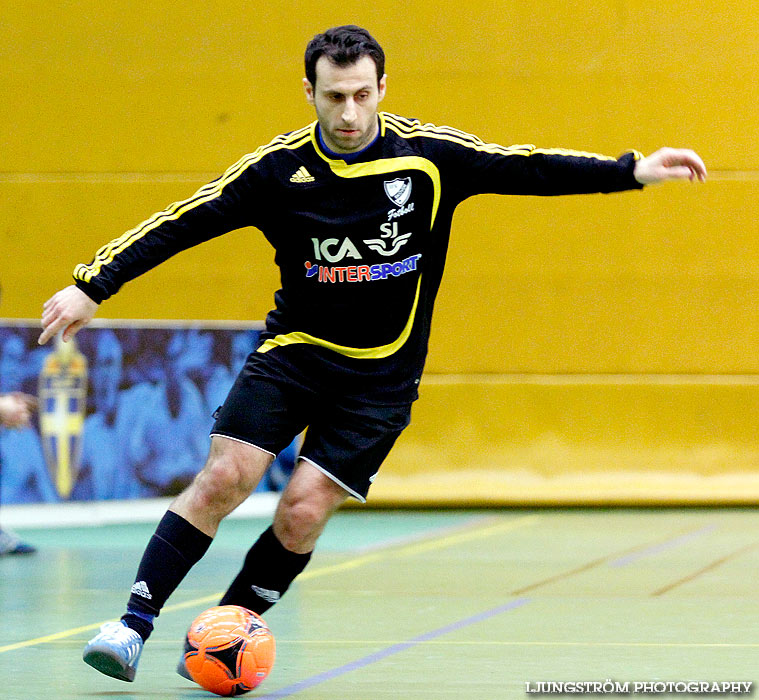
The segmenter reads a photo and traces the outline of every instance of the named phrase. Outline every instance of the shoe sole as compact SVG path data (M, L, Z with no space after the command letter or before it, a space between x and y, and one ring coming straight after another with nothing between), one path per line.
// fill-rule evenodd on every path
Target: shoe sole
M105 675L127 682L132 682L136 674L136 667L124 666L122 662L112 656L108 651L96 649L92 649L84 654L83 661Z

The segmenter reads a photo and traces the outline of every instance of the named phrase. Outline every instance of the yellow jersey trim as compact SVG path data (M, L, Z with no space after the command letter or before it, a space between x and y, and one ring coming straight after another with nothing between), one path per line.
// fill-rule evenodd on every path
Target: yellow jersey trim
M368 348L356 348L337 344L299 331L278 335L266 341L258 348L257 352L265 353L275 348L296 344L310 344L328 349L345 356L356 359L379 359L387 357L395 353L403 346L410 336L414 321L420 295L421 279L420 275L417 286L415 296L410 314L404 329L396 340L386 345Z
M332 159L322 152L316 136L316 126L314 123L312 133L312 142L317 153L329 166L333 173L339 177L352 178L389 174L402 170L418 170L427 174L433 183L433 204L431 216L430 230L434 225L441 197L441 182L439 170L433 162L420 156L402 156L373 161L350 164L341 159ZM380 128L384 130L384 124L381 113L380 118Z
M74 278L88 283L101 272L102 267L111 263L117 255L150 232L165 222L176 220L189 211L220 196L225 186L236 179L251 165L257 162L270 153L283 149L296 149L309 142L313 124L291 133L276 137L270 143L260 147L252 153L244 156L217 179L203 186L188 199L176 202L110 242L98 250L92 262L88 265L78 264L74 271Z
M618 159L606 155L582 151L559 148L552 149L538 148L532 144L522 144L505 147L497 144L483 142L479 137L451 127L426 124L388 113L382 113L381 117L387 122L388 126L401 136L407 138L424 136L456 143L474 150L499 155L515 155L528 156L540 154L547 155L557 155L588 158L607 161L614 161ZM636 160L643 156L636 151L632 151Z
M430 124L423 124L406 120L400 120L397 116L386 113L381 113L381 117L386 123L389 128L403 138L410 138L427 136L439 140L447 141L470 148L477 151L502 155L519 155L528 156L535 150L535 146L531 144L524 144L505 147L497 144L485 143L474 135L448 127L440 127Z

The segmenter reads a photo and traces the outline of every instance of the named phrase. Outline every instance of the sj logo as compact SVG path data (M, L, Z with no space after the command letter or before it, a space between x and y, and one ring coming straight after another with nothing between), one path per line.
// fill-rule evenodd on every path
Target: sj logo
M404 244L407 243L412 234L411 232L404 234L398 234L398 222L389 222L381 225L380 229L382 233L380 238L364 240L364 243L372 250L384 256L388 256L395 255Z
M318 260L325 260L329 262L338 262L347 257L357 259L361 259L361 255L356 247L349 238L345 238L341 243L339 239L331 238L320 241L316 238L311 238L314 248L314 257Z

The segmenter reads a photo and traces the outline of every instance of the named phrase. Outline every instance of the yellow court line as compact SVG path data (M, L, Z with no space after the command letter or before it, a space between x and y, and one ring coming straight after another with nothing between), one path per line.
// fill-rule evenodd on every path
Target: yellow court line
M64 638L76 635L81 632L87 632L99 629L102 624L112 620L106 620L86 625L28 640L11 644L0 646L0 653L51 642ZM211 595L176 604L168 605L163 608L162 612L170 612L196 606L205 603L218 601L221 593Z
M417 642L421 646L427 645L450 646L498 646L521 647L588 647L601 648L606 647L659 648L759 648L759 643L688 643L666 642L625 642L533 641L493 640L449 640L434 639ZM390 647L408 640L381 640L371 639L327 640L302 640L277 638L277 647L288 645L295 646L299 645L320 646L341 646L380 645ZM176 647L176 640L151 640L151 645L156 646L162 645ZM74 643L70 639L69 644Z
M545 646L568 647L651 647L716 648L752 648L759 647L759 643L688 643L666 642L628 642L536 641L491 640L451 640L433 639L419 642L420 645L469 646ZM344 646L366 644L392 646L401 643L405 640L286 640L277 639L278 646L289 644L294 645L339 645Z
M301 575L298 580L305 580L366 565L393 556L409 556L462 543L496 534L507 532L534 524L540 516L532 515L471 530L424 542L411 544L398 548L370 554L337 564L326 566Z
M395 556L408 556L506 532L534 524L541 516L531 515L442 537L401 547L393 547L376 553L368 554L340 564L326 566L302 573L298 580L307 580L354 568ZM107 621L102 621L16 643L0 646L0 653L51 642L80 633L97 629ZM167 606L162 609L163 613L176 611L218 600L222 592Z
M64 638L69 637L82 632L98 629L102 623L94 623L83 626L40 637L34 639L7 645L0 647L0 653L22 648L55 641Z

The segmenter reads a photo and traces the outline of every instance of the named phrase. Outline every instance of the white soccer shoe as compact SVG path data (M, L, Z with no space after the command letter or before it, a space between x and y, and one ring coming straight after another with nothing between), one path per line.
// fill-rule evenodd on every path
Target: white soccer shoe
M136 669L144 644L143 640L137 632L129 628L122 621L104 623L98 634L88 642L83 652L83 661L106 675L128 682L133 682L136 673Z

